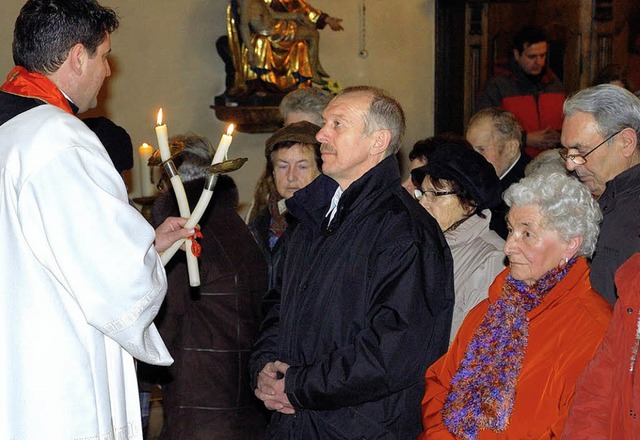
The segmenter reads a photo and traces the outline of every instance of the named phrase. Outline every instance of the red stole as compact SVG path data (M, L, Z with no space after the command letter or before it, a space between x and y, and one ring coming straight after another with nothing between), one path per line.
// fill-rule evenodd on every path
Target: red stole
M0 86L0 90L16 95L32 98L36 98L58 107L66 111L72 115L73 113L69 102L62 92L58 89L56 85L43 75L35 72L31 72L20 66L16 66L9 74L5 83Z

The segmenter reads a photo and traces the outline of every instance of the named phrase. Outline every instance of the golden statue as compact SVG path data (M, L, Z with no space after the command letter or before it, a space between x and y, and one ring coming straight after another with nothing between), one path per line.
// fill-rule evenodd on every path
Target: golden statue
M325 84L324 78L329 76L319 62L319 30L328 24L333 30L342 30L341 19L330 16L312 7L303 0L232 0L227 12L227 32L230 52L235 70L233 85L227 92L232 96L243 96L258 91L285 93L297 88L310 86L311 82L321 85Z

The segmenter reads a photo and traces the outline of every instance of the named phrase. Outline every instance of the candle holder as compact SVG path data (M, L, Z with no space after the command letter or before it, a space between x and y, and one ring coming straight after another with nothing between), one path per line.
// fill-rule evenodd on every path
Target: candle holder
M148 158L147 166L151 167L163 165L164 162L168 162L169 160L173 161L179 153L181 153L185 145L180 145L179 143L175 145L173 143L170 147L170 157L165 161L162 160L160 150L155 150L152 155Z
M241 168L248 160L248 158L238 158L234 159L230 159L220 163L214 164L207 168L208 172L213 175L224 174L235 171Z

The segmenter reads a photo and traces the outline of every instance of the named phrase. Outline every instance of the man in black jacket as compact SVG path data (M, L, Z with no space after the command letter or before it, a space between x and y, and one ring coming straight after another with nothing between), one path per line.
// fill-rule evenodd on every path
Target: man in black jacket
M561 141L564 147L560 154L565 160L566 168L582 181L598 201L603 214L597 245L591 263L590 278L593 288L613 306L618 298L614 279L617 268L635 253L640 251L640 176L640 99L625 89L608 83L582 90L569 98L564 106L565 121L563 125Z
M287 201L289 212L299 220L298 226L285 237L285 252L272 295L279 296L279 301L269 312L251 358L250 367L256 394L274 414L266 438L315 439L385 438L414 439L420 431L420 400L424 390L423 376L426 368L447 350L453 303L452 258L436 222L420 207L402 187L395 154L400 147L405 124L403 111L398 103L383 91L370 87L352 87L345 90L328 105L323 114L324 126L316 135L321 144L324 174Z
M517 182L525 175L525 167L532 160L521 148L521 127L513 114L509 112L496 107L489 107L473 115L468 124L466 132L466 139L478 153L482 155L493 165L500 180L503 192L507 190L512 184ZM503 201L492 209L490 228L496 232L502 238L506 240L507 232L506 216L508 209L507 205Z

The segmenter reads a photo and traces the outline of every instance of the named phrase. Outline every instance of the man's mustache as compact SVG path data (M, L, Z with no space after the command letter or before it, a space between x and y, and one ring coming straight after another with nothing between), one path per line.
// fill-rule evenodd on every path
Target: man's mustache
M320 152L323 153L335 154L336 152L336 150L328 145L323 143L320 148Z

